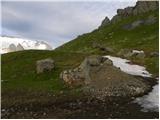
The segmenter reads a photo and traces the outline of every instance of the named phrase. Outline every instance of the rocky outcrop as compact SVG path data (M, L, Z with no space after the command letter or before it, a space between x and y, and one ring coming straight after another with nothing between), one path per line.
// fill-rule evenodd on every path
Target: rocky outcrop
M147 82L139 78L138 79L130 75L123 72L118 68L114 67L112 61L107 58L99 56L94 55L86 58L85 59L80 65L80 66L74 69L70 70L65 70L65 71L61 73L61 79L68 85L72 87L81 85L84 89L83 90L88 93L89 93L94 96L97 97L103 98L107 96L134 96L142 94L146 92L150 87L147 83Z
M54 69L55 65L54 64L54 60L50 59L52 58L48 58L46 59L38 60L36 63L36 70L37 74L42 73L46 71L52 71L50 70Z
M123 9L118 9L117 11L117 15L114 16L111 20L111 21L106 17L103 21L101 25L102 26L109 25L107 24L113 23L113 24L117 22L122 20L123 19L124 19L129 16L137 15L145 13L151 11L158 10L159 6L159 5L158 1L138 1L134 7L127 7ZM155 20L151 20L152 22ZM149 22L150 24L150 19ZM147 24L147 21L146 22Z
M102 21L101 26L103 27L104 26L108 26L110 23L110 19L108 17L104 17L106 18Z

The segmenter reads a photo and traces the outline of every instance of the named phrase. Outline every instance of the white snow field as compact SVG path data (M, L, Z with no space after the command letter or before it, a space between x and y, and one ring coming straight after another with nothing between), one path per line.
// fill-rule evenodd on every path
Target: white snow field
M149 73L145 68L145 67L138 65L133 64L129 64L130 61L126 59L118 58L120 57L115 57L107 55L108 56L103 56L106 57L111 60L112 60L114 66L118 67L123 71L129 74L134 75L146 77L151 77L152 74Z
M18 44L22 46L24 50L32 49L43 50L49 50L53 49L47 42L41 41L37 41L26 39L19 38L9 37L4 37L0 36L0 52L1 54L10 52L10 51L14 52L14 50L11 50L10 45L11 47L11 44L13 49L13 46L17 46Z

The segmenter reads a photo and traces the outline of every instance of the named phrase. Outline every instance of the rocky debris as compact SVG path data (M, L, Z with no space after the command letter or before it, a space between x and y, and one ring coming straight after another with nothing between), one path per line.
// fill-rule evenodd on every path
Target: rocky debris
M133 50L127 49L121 49L117 54L118 56L122 56L126 58L133 57L140 59L146 58L144 57L146 56L144 52L144 51Z
M108 26L110 23L110 19L108 17L104 17L106 18L102 21L101 26L103 27L104 26Z
M66 70L61 73L61 78L64 82L70 86L75 86L80 85L83 87L85 92L90 94L99 99L103 99L108 96L134 96L138 95L143 94L147 91L148 91L150 87L148 83L147 85L147 82L142 80L143 79L133 77L132 75L127 74L123 72L118 68L113 66L113 65L112 61L107 58L102 57L100 56L95 55L85 58L85 59L80 65L80 66L72 70Z
M156 10L157 9L158 11L159 6L158 1L137 1L136 5L133 7L127 7L123 9L118 9L117 11L117 15L116 15L110 20L106 17L102 22L101 26L109 25L111 23L115 24L116 23L119 21L122 21L120 20L124 19L129 16L137 15L142 14L147 12ZM153 19L148 19L146 22L146 24L151 24L155 22L155 20ZM135 23L138 24L140 23Z
M73 70L74 71L70 70L66 71L68 70L66 70L64 71L60 74L60 78L68 85L71 87L83 85L84 83L84 79L85 81L84 75L80 73L79 72L75 73L77 71Z
M38 74L41 73L43 73L45 71L50 71L55 67L54 63L54 60L50 59L52 58L48 58L46 59L38 60L36 63L36 70Z
M152 57L159 57L159 52L151 52L150 55Z

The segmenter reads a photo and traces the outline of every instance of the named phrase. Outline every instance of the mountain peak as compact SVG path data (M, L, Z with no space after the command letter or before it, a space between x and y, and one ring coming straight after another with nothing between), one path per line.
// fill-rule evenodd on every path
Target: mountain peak
M53 48L47 43L43 41L37 41L26 39L11 37L5 37L7 36L3 37L2 36L0 37L1 43L1 50L0 50L2 54L5 53L18 51L25 50L33 49L44 50L52 50Z

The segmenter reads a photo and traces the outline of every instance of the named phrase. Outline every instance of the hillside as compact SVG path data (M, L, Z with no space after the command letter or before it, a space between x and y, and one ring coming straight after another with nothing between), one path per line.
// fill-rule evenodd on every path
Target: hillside
M102 21L102 26L95 30L90 33L84 34L69 42L56 49L56 51L61 51L76 52L80 53L101 54L112 54L116 56L118 52L122 49L137 50L143 50L146 54L146 58L142 60L135 59L133 58L128 58L130 59L134 62L145 65L149 71L158 75L158 58L153 57L149 57L152 52L158 52L159 46L158 47L159 39L158 33L159 27L159 16L158 9L153 10L145 12L145 13L134 15L125 16L119 20L115 22L114 18L113 16L112 20L107 22L104 26ZM113 52L109 53L109 51L104 51L103 48L111 48ZM135 27L131 28L128 26L132 24L137 24ZM142 21L146 21L150 21L150 23L139 23ZM101 46L102 50L94 46ZM154 19L153 21L150 19Z
M4 118L17 118L22 115L17 113L22 111L24 118L31 118L32 114L34 117L32 118L46 118L43 115L46 110L50 114L47 118L66 118L66 116L70 118L70 114L73 118L77 118L74 115L83 111L78 111L79 109L74 108L74 102L71 108L69 104L64 101L70 102L74 100L76 101L80 100L81 94L85 100L81 100L87 104L88 100L81 92L81 88L72 89L65 85L63 81L60 78L60 73L65 70L79 66L84 59L85 58L90 55L108 55L117 56L131 60L131 63L134 63L145 66L149 72L153 74L153 77L157 77L159 72L159 57L151 54L158 53L159 49L158 42L159 44L159 16L157 3L152 5L152 7L143 6L144 9L140 9L142 6L137 3L136 7L130 7L126 9L122 10L118 10L116 15L110 20L106 17L102 22L101 26L95 30L90 33L84 34L79 36L75 39L51 51L47 50L46 51L40 50L28 50L20 51L4 54L2 54L1 61L1 80L2 104L2 108L6 108L13 109L9 115L3 115ZM104 116L111 115L110 118L134 118L135 116L138 118L150 118L157 117L157 113L138 112L140 108L134 104L130 107L131 111L128 112L127 99L119 103L122 105L126 107L126 108L117 107L112 100L109 99L107 106L108 111L104 111L97 116L97 118ZM55 68L49 72L45 72L41 74L36 74L36 61L44 58L52 58L55 62ZM130 50L135 50L144 51L146 57L142 58L138 58L133 56L127 57L123 56L122 54L118 54L120 51L125 49ZM92 111L90 104L86 107L85 104L81 106L86 108L86 112L82 115L85 119L87 114L87 108L91 108L88 118L92 118L96 116L97 111L94 111L96 109L102 110L103 106L99 106L98 102L95 101L95 105ZM121 113L115 113L114 117L110 113L109 109L113 110L118 109ZM57 110L56 105L61 105ZM35 110L31 113L29 113L30 108L31 110ZM16 107L20 111L16 112ZM73 117L71 112L69 111L73 111ZM68 110L68 105L71 110ZM55 106L53 108L53 103ZM111 108L114 106L114 109ZM38 114L37 116L34 114Z

